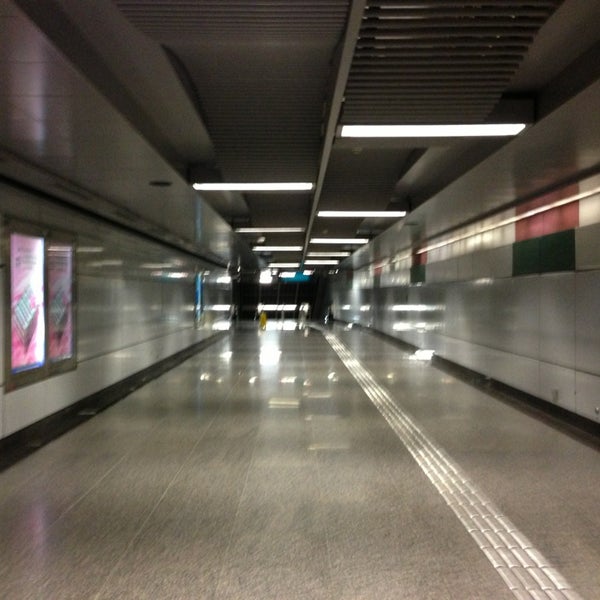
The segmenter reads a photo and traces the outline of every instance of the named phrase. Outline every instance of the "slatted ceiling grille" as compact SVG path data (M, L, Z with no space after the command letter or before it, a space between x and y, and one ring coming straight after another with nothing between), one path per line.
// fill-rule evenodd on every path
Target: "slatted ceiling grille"
M367 3L346 89L342 118L342 123L388 124L476 122L485 120L501 98L539 29L560 4L560 0L522 2L507 0L502 2L481 0L462 2L447 0L431 0L415 1L381 0Z
M345 23L348 7L348 0L317 1L295 0L248 1L200 0L195 1L177 0L154 1L146 0L117 0L116 4L126 17L141 30L150 35L161 36L212 33L235 33L247 36L259 35L266 33L284 36L289 33L303 33L307 35L316 35L333 30L338 31L341 24Z

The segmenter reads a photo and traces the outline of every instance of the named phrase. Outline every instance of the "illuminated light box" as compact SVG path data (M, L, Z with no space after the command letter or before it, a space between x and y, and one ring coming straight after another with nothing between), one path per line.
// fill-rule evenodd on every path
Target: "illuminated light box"
M45 359L45 342L44 269L44 238L14 233L10 237L10 291L11 311L10 315L11 327L11 346L10 367L12 374L43 366Z

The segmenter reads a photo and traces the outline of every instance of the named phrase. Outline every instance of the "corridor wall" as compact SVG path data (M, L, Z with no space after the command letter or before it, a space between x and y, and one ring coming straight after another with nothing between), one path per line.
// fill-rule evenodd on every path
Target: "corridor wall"
M0 261L0 354L0 437L5 437L151 365L213 335L215 330L227 328L231 298L231 282L226 270L171 247L9 185L0 184L0 218L3 249ZM11 305L8 292L8 232L31 227L45 235L63 234L74 240L75 260L74 282L75 350L74 368L25 384L12 385L8 353L11 349L9 337ZM201 281L201 297L197 298L197 278Z
M595 177L539 198L413 246L405 246L358 269L341 269L332 281L333 311L336 319L373 328L423 349L430 349L443 358L593 420L600 420L600 215L600 178Z

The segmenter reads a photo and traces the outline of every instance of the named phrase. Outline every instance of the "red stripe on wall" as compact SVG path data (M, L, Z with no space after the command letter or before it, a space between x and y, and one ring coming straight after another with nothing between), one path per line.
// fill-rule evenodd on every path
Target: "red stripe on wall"
M521 241L565 230L577 228L579 224L579 202L577 201L563 206L554 208L534 216L515 222L515 241ZM523 214L533 209L546 206L579 193L579 184L573 184L564 188L537 198L516 207L516 216Z
M425 265L427 262L427 252L418 253L420 249L420 245L419 247L412 249L412 266L416 266Z

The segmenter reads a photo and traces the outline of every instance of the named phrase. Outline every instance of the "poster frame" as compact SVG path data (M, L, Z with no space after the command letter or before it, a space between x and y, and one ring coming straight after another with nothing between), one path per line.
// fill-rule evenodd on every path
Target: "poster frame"
M53 231L47 228L20 220L5 219L1 238L2 244L2 257L6 268L4 286L4 316L2 323L4 330L4 359L5 391L7 392L42 381L53 375L76 369L77 365L77 300L76 261L76 236L60 231ZM12 283L11 238L12 234L42 238L44 245L44 263L43 268L44 290L44 332L45 342L43 363L25 370L14 372L12 366ZM49 354L48 257L48 245L54 242L72 246L71 283L72 315L72 335L73 355L62 360L50 361Z
M45 267L46 313L46 364L49 376L65 372L76 369L77 365L77 305L77 291L78 287L76 277L76 254L77 245L75 236L63 232L55 231L51 231L46 235L45 254ZM71 287L70 291L71 299L71 327L72 351L71 356L64 358L53 360L50 355L50 316L51 304L49 296L50 285L49 264L49 248L53 243L71 247L71 270L70 277Z

